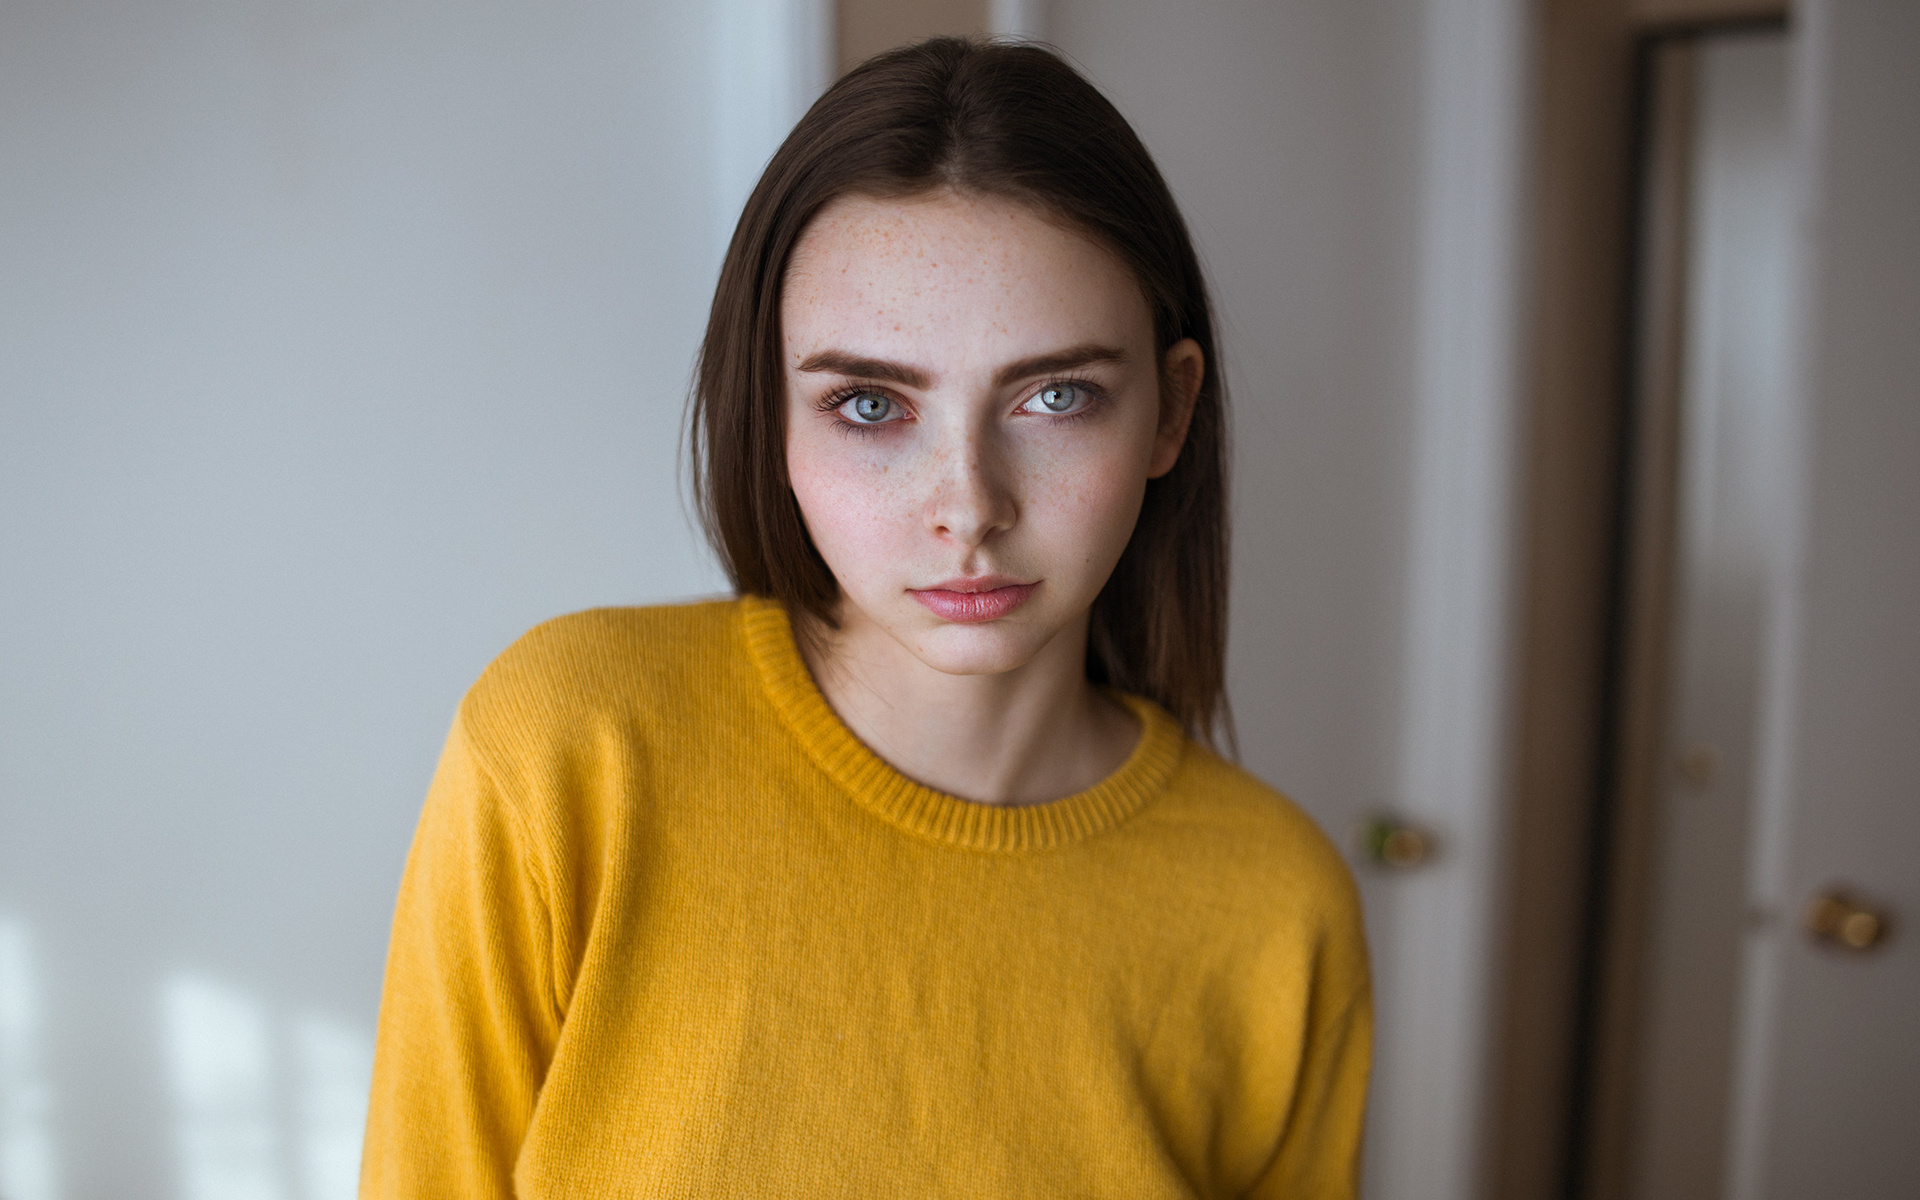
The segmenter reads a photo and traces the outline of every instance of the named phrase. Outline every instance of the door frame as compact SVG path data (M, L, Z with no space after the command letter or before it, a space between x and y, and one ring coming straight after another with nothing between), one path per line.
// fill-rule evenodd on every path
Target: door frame
M1489 1029L1493 1031L1480 1152L1485 1194L1498 1200L1613 1199L1624 1195L1625 1132L1651 849L1651 773L1656 767L1671 566L1681 247L1678 238L1687 185L1675 153L1691 115L1680 104L1650 105L1656 71L1688 71L1688 56L1658 55L1655 48L1729 26L1784 23L1786 0L1535 0L1532 74L1523 401L1516 661L1504 870Z

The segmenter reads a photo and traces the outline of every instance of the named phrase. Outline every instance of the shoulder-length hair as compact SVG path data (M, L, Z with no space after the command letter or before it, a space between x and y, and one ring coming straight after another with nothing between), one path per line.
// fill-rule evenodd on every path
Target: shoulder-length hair
M790 256L813 216L840 195L906 197L944 188L1029 202L1106 246L1132 270L1152 312L1157 354L1189 337L1204 351L1204 374L1183 449L1170 472L1148 482L1139 521L1112 575L1092 607L1086 670L1091 681L1148 697L1172 713L1191 734L1209 743L1227 722L1224 682L1228 557L1225 397L1207 287L1183 217L1145 146L1111 103L1059 57L1036 46L938 38L876 56L845 75L811 107L772 158L745 206L724 259L696 372L689 434L694 488L704 528L737 592L773 598L832 627L839 586L808 535L786 473L781 295Z

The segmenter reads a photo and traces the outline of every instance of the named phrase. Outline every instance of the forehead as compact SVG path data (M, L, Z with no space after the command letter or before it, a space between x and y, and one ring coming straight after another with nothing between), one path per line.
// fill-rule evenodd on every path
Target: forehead
M1151 315L1131 273L1110 250L1029 204L1003 198L941 191L904 199L846 196L831 203L810 223L792 257L783 289L782 318L789 340L852 342L847 348L903 350L967 344L979 349L983 337L1011 355L1090 340L1151 338Z

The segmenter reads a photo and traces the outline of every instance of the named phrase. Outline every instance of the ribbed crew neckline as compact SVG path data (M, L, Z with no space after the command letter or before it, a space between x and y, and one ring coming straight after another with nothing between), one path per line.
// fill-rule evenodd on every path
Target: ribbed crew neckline
M826 702L798 649L788 615L780 603L760 597L742 597L740 607L744 637L769 699L805 749L821 768L862 807L909 833L962 848L1003 852L1042 850L1072 844L1117 827L1163 791L1180 761L1185 737L1170 715L1148 700L1114 692L1141 724L1141 736L1122 766L1091 788L1052 802L1010 807L970 801L922 785L901 774L856 737Z

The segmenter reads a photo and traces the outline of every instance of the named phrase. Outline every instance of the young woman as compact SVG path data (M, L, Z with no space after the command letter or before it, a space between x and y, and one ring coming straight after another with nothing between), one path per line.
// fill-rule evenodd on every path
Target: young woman
M1225 555L1223 396L1206 292L1182 219L1149 156L1119 114L1062 61L1036 48L937 40L869 61L816 103L771 162L736 229L713 305L695 395L695 453L705 517L740 598L675 608L596 610L539 626L492 664L461 705L402 883L383 1006L362 1193L370 1197L1352 1197L1369 1053L1369 981L1356 898L1339 856L1297 808L1207 748L1222 720Z

